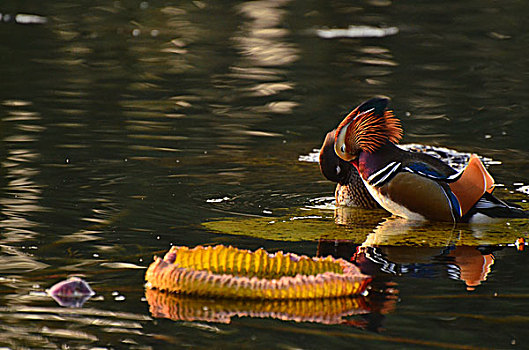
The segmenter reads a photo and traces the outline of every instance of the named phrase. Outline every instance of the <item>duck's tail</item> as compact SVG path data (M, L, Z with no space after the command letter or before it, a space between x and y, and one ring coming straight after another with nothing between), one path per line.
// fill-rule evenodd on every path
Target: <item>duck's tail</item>
M479 200L461 219L462 222L467 222L476 220L480 216L492 219L497 218L529 218L529 211L525 211L517 205L500 200L491 194L486 192Z

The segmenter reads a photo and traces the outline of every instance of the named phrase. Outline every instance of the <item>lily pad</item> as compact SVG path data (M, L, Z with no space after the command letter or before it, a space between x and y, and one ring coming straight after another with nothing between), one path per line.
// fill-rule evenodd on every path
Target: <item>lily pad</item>
M344 239L362 242L387 213L382 210L369 210L357 208L340 208L336 210L347 213L347 222L354 222L354 227L336 224L333 210L309 209L296 208L284 210L285 214L274 217L242 217L224 218L203 223L206 228L217 233L248 236L270 240L287 241L315 241L321 239Z
M383 210L371 210L355 208L337 208L333 210L295 208L284 210L284 214L274 217L242 217L224 218L203 223L206 228L214 232L225 234L250 236L268 240L290 241L347 240L354 243L370 246L392 245L441 247L454 244L475 246L480 245L504 245L513 244L518 237L528 237L529 221L524 219L499 220L495 223L485 224L457 224L421 222L411 221L391 216Z

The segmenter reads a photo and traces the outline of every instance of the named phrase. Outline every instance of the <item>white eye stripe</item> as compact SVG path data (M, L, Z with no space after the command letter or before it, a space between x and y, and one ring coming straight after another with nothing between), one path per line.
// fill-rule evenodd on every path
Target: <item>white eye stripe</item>
M340 166L336 166L336 174L340 174L341 170Z
M345 145L344 143L341 147L341 152L344 153L345 153Z
M362 116L370 113L374 111L374 108L372 108L363 112L358 113L353 119L354 120Z

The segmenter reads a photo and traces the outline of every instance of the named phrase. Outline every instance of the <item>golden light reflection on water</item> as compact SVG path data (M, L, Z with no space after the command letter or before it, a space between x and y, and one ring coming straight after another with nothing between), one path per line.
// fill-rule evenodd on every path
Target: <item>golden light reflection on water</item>
M241 56L240 64L233 65L231 76L240 79L275 79L270 81L256 84L245 89L250 96L273 96L285 91L295 89L295 84L291 81L281 81L278 76L283 74L280 68L290 65L299 59L299 49L292 43L286 42L290 30L280 27L287 12L282 8L291 1L254 1L241 4L237 9L248 19L232 39ZM252 111L263 113L290 113L297 103L290 101L276 101L267 103L264 107L257 107Z
M296 89L296 83L285 78L285 68L299 58L297 46L286 39L292 33L283 27L284 16L288 13L284 8L289 2L259 1L236 5L234 10L243 15L234 33L220 27L216 34L221 41L232 46L239 53L235 60L224 63L222 54L216 53L210 58L203 55L202 41L207 29L202 23L191 20L194 16L202 16L200 11L209 7L167 6L162 8L150 7L138 12L130 27L120 28L117 33L131 44L118 55L132 58L131 69L135 71L134 78L125 82L126 90L117 100L123 120L124 131L131 142L126 146L130 152L128 159L155 161L157 157L171 159L157 163L175 165L175 160L171 154L193 147L193 152L208 152L206 157L219 156L237 162L245 159L247 150L246 143L261 137L280 137L281 134L252 126L273 114L291 114L300 104L281 95ZM81 40L85 44L69 39L64 44L66 54L82 59L93 59L98 53L91 41ZM124 69L111 59L99 57L97 61L98 69L103 65L117 74ZM181 82L210 80L211 87L198 89L192 84ZM200 145L211 139L212 133L220 140L214 147ZM227 73L209 75L218 65L225 66ZM220 176L234 175L245 176L245 172L219 171ZM123 9L117 4L109 13L122 13ZM68 32L82 31L80 27L73 27L70 23ZM224 117L232 119L244 119L244 123L227 121ZM162 97L144 97L158 91ZM62 144L62 148L75 148L70 144ZM93 81L79 83L85 88ZM76 50L79 45L90 49ZM148 35L155 29L157 36ZM219 44L216 50L220 50L223 44ZM97 81L97 74L91 78ZM190 128L195 132L189 133Z
M0 242L11 243L34 239L37 234L36 230L39 225L28 217L32 212L47 211L39 203L42 194L43 186L36 183L35 179L40 173L39 169L31 164L41 156L34 146L34 142L38 140L38 135L47 128L32 123L41 119L39 114L30 110L20 109L30 106L30 102L16 100L19 102L4 101L4 105L11 107L7 116L2 117L2 123L9 123L11 128L15 132L4 137L3 142L7 153L1 164L5 171L3 175L5 183L2 190L3 195L0 199L0 211L3 217L0 221L0 227L3 236ZM30 269L42 268L42 264L33 261L25 253L15 252L20 257L25 257L25 266ZM14 264L20 267L20 261Z
M138 313L133 313L114 311L109 311L96 308L82 308L38 307L19 305L0 307L0 320L9 320L9 322L0 322L0 329L3 344L10 344L16 348L21 344L35 348L58 348L67 340L81 344L92 344L100 340L101 335L118 334L127 336L131 339L147 336L144 330L144 324L152 319L148 316ZM37 324L45 319L40 327L29 328L28 323Z
M248 89L252 92L249 93L250 96L268 96L275 95L283 91L290 90L294 89L295 85L291 82L271 82L265 83L258 84Z
M33 103L22 100L7 100L2 104L7 107L7 114L1 117L1 124L4 130L8 130L2 140L2 148L5 152L1 161L2 173L0 195L0 269L2 276L0 283L3 288L9 288L9 293L2 296L6 303L12 305L26 302L26 290L31 287L31 282L26 281L25 274L50 267L34 255L39 247L35 244L42 228L42 224L34 220L34 214L49 211L41 203L44 186L36 181L41 171L35 164L41 156L36 144L46 127L37 123L41 122L41 115L31 110ZM9 339L10 328L4 328L2 334Z

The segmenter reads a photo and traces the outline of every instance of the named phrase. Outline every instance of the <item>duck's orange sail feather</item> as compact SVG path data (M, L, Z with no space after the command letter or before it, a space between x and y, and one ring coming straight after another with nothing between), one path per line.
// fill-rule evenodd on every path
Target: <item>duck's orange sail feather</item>
M473 153L470 158L469 162L461 176L457 181L449 184L450 188L459 201L461 209L461 216L465 215L477 202L482 197L485 192L492 193L495 185L494 180L485 168L480 159Z

